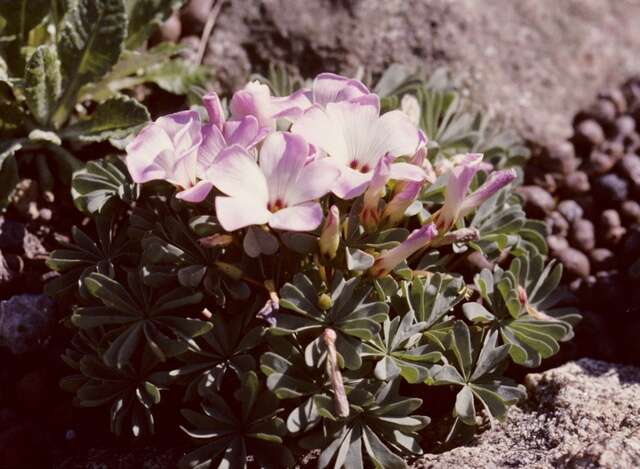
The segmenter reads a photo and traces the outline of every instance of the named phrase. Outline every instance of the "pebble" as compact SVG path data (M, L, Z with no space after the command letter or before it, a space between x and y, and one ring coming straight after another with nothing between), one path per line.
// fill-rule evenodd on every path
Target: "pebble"
M635 121L632 116L626 115L622 115L616 119L616 127L617 131L620 136L626 136L631 134L635 132L636 126Z
M592 250L589 254L592 264L596 270L607 270L613 268L615 265L615 256L613 252L608 249L604 248L597 248Z
M607 230L604 234L604 240L606 244L613 247L617 246L622 239L623 239L626 234L627 229L621 226L612 227Z
M602 174L606 173L612 169L616 163L616 159L612 156L602 151L596 149L590 154L589 159L588 168L590 173L598 174Z
M565 237L553 235L547 236L547 243L551 252L556 253L568 248L569 248L569 244Z
M569 229L569 224L565 218L557 211L552 211L546 219L546 223L550 230L551 234L556 235L563 237L567 236Z
M557 207L557 211L570 223L571 223L582 218L584 214L584 209L574 200L568 199L560 202Z
M620 172L630 180L636 188L640 188L640 156L633 154L627 154L619 161Z
M524 199L527 209L538 215L543 215L552 211L555 205L555 201L549 192L537 186L522 186L516 189L516 192L521 195Z
M590 273L591 268L589 260L584 253L574 248L570 247L554 252L554 256L563 264L568 274L575 277L586 278Z
M561 141L549 145L548 150L541 155L541 165L549 171L558 172L565 175L569 174L576 169L579 163L576 157L573 145L567 141Z
M177 12L174 12L158 29L156 36L158 40L157 42L178 42L181 36L182 32L182 24L179 16Z
M603 205L610 205L610 202L617 203L623 202L628 197L628 186L627 182L616 174L612 173L609 173L596 178L594 186L595 195Z
M616 107L617 113L626 113L628 105L627 101L622 90L618 88L614 88L602 92L597 96L601 99L607 99L611 101Z
M612 209L607 209L601 213L600 218L600 223L604 229L615 227L621 227L621 219L619 214L616 210Z
M0 301L0 342L7 347L16 355L40 349L51 333L51 329L55 323L55 306L53 300L42 294L22 294L14 296L7 300Z
M595 246L595 231L593 223L586 219L576 220L572 226L570 234L571 238L571 242L573 246L585 252L592 250Z
M569 174L565 177L564 183L564 187L571 193L582 193L590 191L590 186L589 179L586 173L582 171L576 171Z
M617 110L615 104L611 100L607 99L598 99L590 111L590 114L601 123L605 125L611 124L615 119L617 114Z
M596 121L592 119L587 119L579 123L576 129L576 140L579 145L592 148L601 145L605 140L605 134L600 124Z
M640 203L634 200L628 200L623 202L620 209L622 216L628 226L636 223L640 223Z
M182 28L190 34L199 34L202 30L206 22L213 5L214 0L190 0L187 4L181 11Z

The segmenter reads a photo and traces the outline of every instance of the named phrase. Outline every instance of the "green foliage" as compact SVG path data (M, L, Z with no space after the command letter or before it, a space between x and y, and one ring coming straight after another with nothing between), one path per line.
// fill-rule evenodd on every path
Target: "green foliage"
M77 293L69 324L79 331L63 359L77 372L62 383L82 406L110 406L113 431L137 435L153 431L156 408L171 413L181 406L187 435L204 443L183 458L179 467L292 467L297 456L310 449L319 450L319 468L407 467L406 459L419 454L430 433L422 431L430 422L427 404L433 396L449 394L452 423L445 445L489 422L506 418L509 407L525 397L524 388L511 379L514 365L534 367L558 351L561 342L570 339L578 315L562 306L561 267L546 261L545 226L525 218L520 199L508 186L406 257L385 276L371 269L431 220L445 199L447 173L453 153L484 149L497 167L516 165L523 155L517 141L507 139L466 107L453 87L439 83L442 76L427 80L396 67L376 85L386 108L398 107L407 94L415 97L421 110L421 125L434 143L428 156L439 171L435 182L425 184L419 197L396 225L365 229L360 216L364 199L339 200L330 194L320 201L324 209L335 204L341 216L331 242L338 246L334 256L319 248L323 228L298 234L256 225L227 233L218 221L212 195L196 205L176 198L176 187L163 180L134 185L122 160L115 156L90 163L73 174L72 189L77 206L96 221L96 239L75 229L72 242L52 254L49 265L62 274L50 284L51 293ZM83 86L80 95L99 96L114 106L94 128L97 135L115 139L110 120L129 101L121 97L122 84L134 74L136 59L143 66L154 57L172 57L172 50L156 48L139 54L128 51L109 74L114 81ZM301 85L281 68L272 68L271 87L284 95ZM476 251L493 264L491 269L469 271L468 256ZM77 120L65 129L79 139L90 132L84 120ZM398 187L390 182L379 206L383 208ZM481 171L470 186L473 191L486 180Z
M209 393L205 402L201 404L204 414L197 413L189 409L183 409L182 414L195 429L184 429L188 435L194 438L207 440L204 446L186 455L180 462L179 468L240 467L247 468L247 456L252 456L258 461L261 467L271 468L288 467L294 464L293 456L284 443L285 427L283 420L276 415L280 412L277 398L269 392L261 390L261 386L256 373L250 372L244 375L241 385L235 396L238 402L235 406L222 396L214 392ZM239 407L236 411L233 407Z
M4 140L0 160L0 179L3 188L0 192L0 209L4 209L19 177L21 153L45 154L46 174L55 174L58 179L68 184L72 173L83 165L73 153L81 143L109 141L120 147L123 140L149 121L150 115L145 106L128 95L138 84L153 83L174 94L187 94L209 77L203 68L187 64L183 59L177 58L181 49L178 45L160 44L149 50L142 47L157 25L183 4L183 0L79 0L73 1L20 0L1 2L0 8L0 61L0 138Z

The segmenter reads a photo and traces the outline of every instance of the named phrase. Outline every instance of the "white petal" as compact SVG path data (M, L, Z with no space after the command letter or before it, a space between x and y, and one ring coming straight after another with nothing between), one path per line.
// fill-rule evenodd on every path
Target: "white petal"
M257 204L255 199L250 199L235 197L226 197L220 196L215 199L216 215L223 228L227 231L234 231L247 226L264 224L268 221L271 214L264 206Z
M341 172L337 165L330 161L330 158L322 158L314 161L303 167L295 183L288 187L284 198L287 204L298 204L319 198L330 192L340 177Z
M268 200L268 192L266 180L264 175L253 158L244 149L236 144L225 149L220 153L211 169L210 174L215 175L215 179L212 179L213 184L222 192L233 197L237 197L249 200L254 200L264 206L265 210Z
M290 133L276 132L268 136L265 140L260 151L260 167L266 179L269 192L269 201L274 202L278 199L284 202L288 188L294 187L307 158L308 152L308 145L302 137Z
M311 202L303 204L297 205L285 208L271 215L268 223L272 228L289 231L311 231L317 228L321 224L323 217L322 209L319 203L315 202Z

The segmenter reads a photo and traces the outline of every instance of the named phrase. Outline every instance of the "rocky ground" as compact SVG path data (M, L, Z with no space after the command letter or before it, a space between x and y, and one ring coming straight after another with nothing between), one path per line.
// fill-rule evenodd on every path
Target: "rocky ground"
M635 367L616 365L589 359L582 359L539 374L529 374L525 380L530 398L525 403L511 409L507 419L479 436L473 443L442 454L428 454L413 463L413 468L483 468L506 467L549 468L565 467L578 468L631 468L640 466L640 369Z
M242 85L251 71L277 60L290 64L305 76L312 76L321 71L333 71L352 74L361 66L373 73L381 73L390 63L397 62L424 67L428 71L444 64L449 68L476 101L491 113L503 118L533 141L544 142L570 137L573 115L588 104L603 86L615 86L640 69L640 29L636 26L640 13L640 2L636 0L546 0L530 1L488 0L480 2L473 0L320 0L312 2L293 2L285 0L234 0L225 3L215 24L204 62L214 66L217 79L224 85L234 87ZM213 0L198 0L184 17L182 32L187 43L195 43L205 21L193 19L198 16L196 4L206 4L199 9L206 11Z

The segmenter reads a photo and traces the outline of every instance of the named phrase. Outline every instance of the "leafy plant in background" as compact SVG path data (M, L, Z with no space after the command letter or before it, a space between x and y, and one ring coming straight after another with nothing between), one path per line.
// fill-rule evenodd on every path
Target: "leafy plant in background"
M476 150L482 130L451 107L450 90L434 90L420 77L395 79L396 73L384 76L376 88L384 96L382 109L403 108L379 114L380 99L360 81L324 73L301 89L283 74L274 88L288 95L275 97L268 86L255 81L233 95L226 111L215 93L202 98L208 120L196 109L162 117L145 127L127 147L127 157L94 161L75 174L72 187L77 206L96 220L96 241L77 229L70 244L52 254L49 265L62 274L50 284L51 294L68 295L73 284L77 293L69 323L78 333L64 359L78 372L63 382L81 406L111 405L112 430L137 436L154 430L154 409L183 407L185 433L202 443L180 461L181 468L246 467L251 460L261 467L288 467L309 449L320 449L318 467L405 467L405 458L421 454L425 445L451 444L483 423L505 418L509 407L525 395L524 388L505 375L511 363L532 368L559 350L559 343L571 338L576 312L562 308L557 289L562 267L545 262L546 248L541 226L526 219L512 189L519 175L508 150L487 162ZM426 441L424 429L431 421L421 398L435 395L434 386L451 393L450 432L441 442ZM472 271L469 255L483 256L494 267ZM165 389L182 390L182 402L175 402Z
M206 76L202 69L187 64L177 57L181 47L167 43L146 49L144 43L157 25L184 2L180 0L151 1L145 0L18 0L0 2L0 137L2 141L0 148L0 208L5 207L18 180L21 160L35 160L40 181L47 190L51 190L55 179L70 182L72 172L82 168L82 163L76 152L81 144L109 141L117 147L123 146L121 141L150 119L146 107L127 93L142 83L153 83L172 93L186 94L192 86L201 82Z

